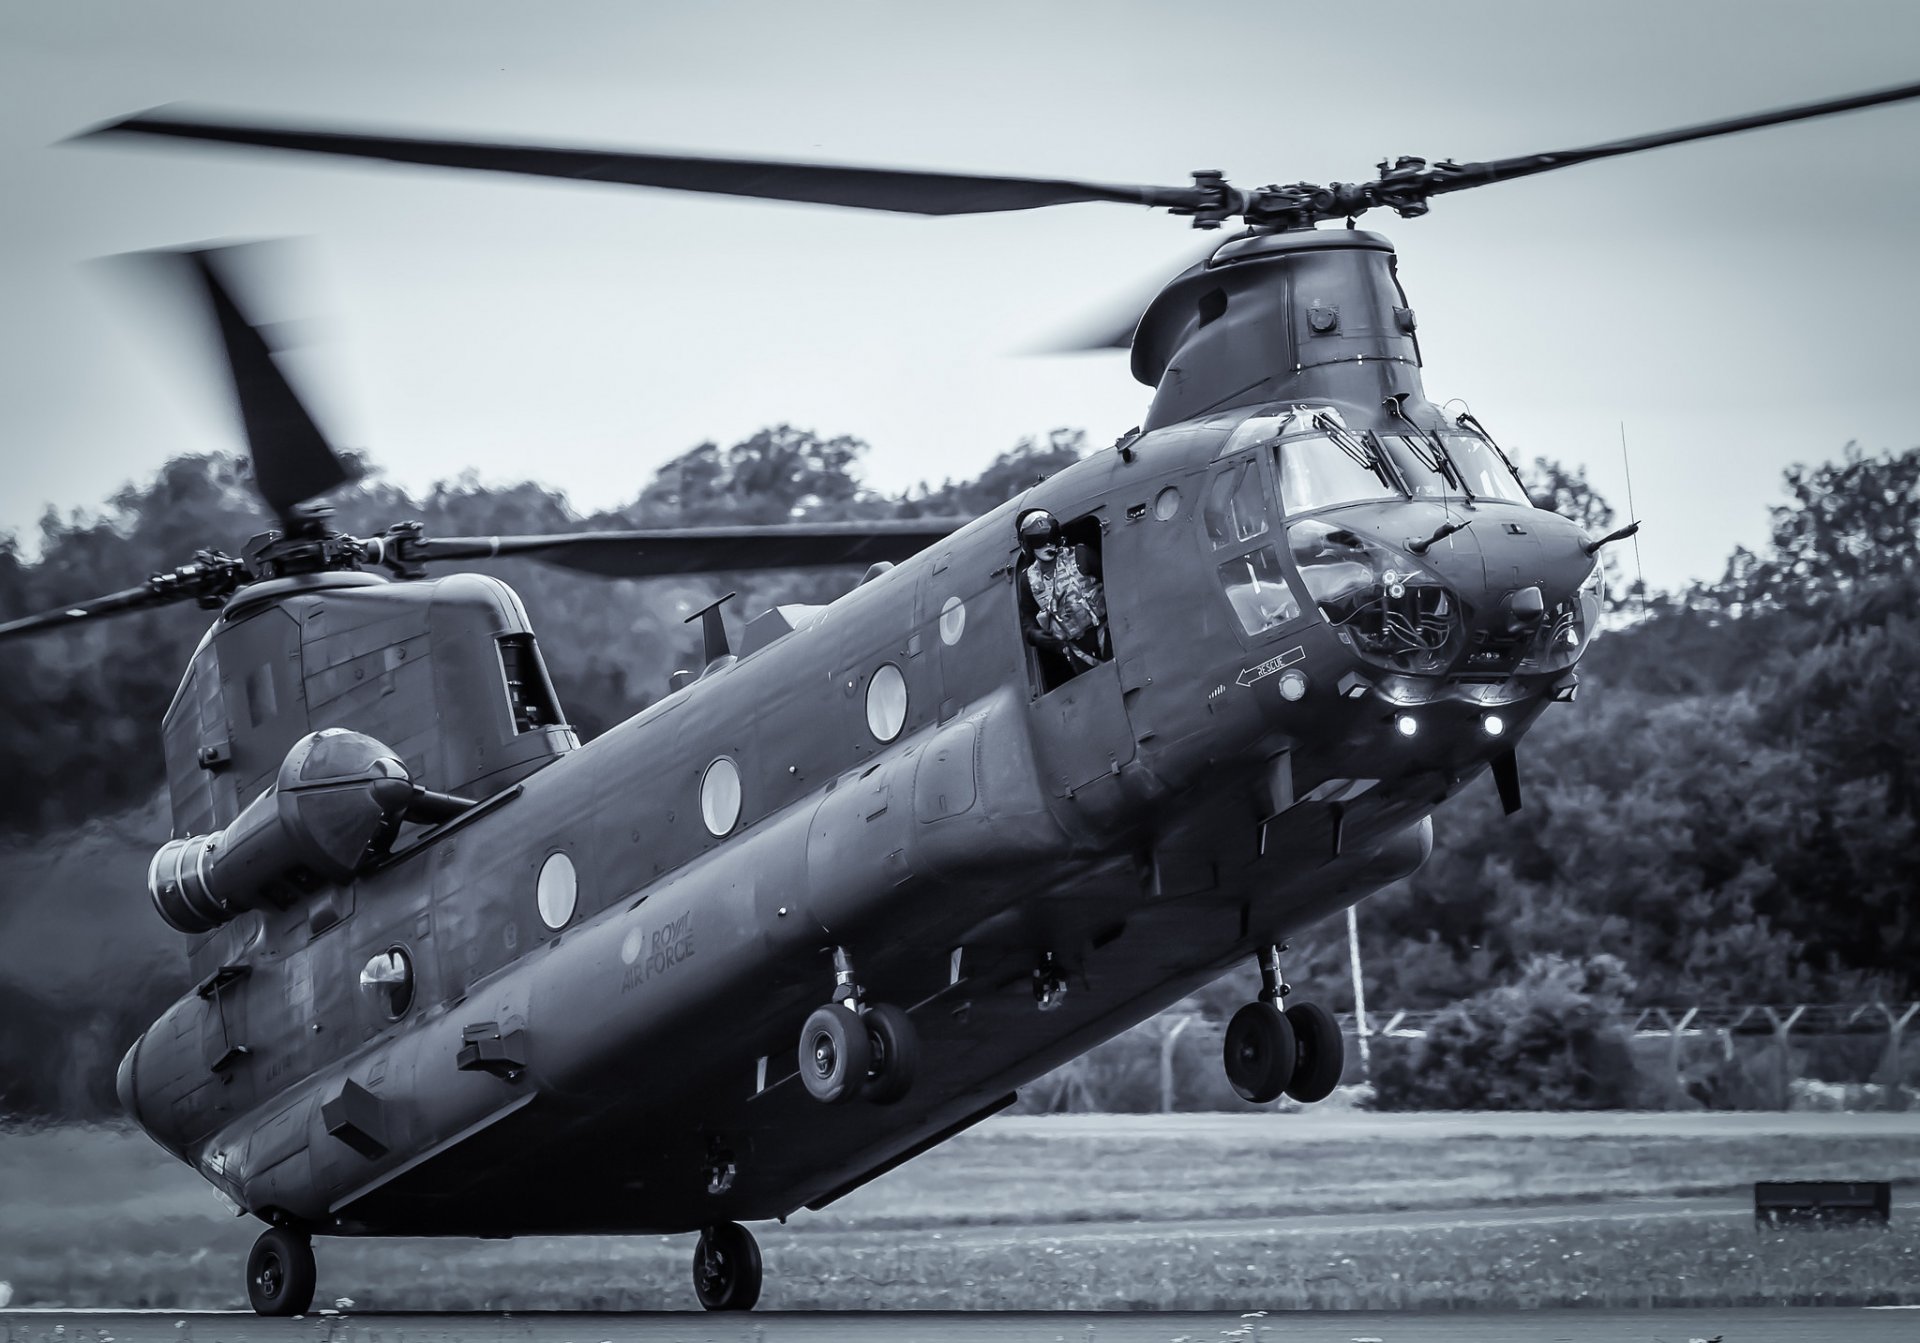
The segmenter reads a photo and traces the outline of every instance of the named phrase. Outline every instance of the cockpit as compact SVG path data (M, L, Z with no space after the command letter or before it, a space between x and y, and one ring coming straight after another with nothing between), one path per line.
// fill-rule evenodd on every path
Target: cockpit
M1532 502L1509 459L1469 415L1436 432L1407 423L1403 432L1354 431L1333 407L1301 407L1249 418L1238 426L1219 454L1201 511L1225 598L1247 637L1264 637L1315 608L1362 660L1396 674L1420 676L1478 672L1497 675L1561 670L1578 660L1598 617L1598 570L1576 591L1548 597L1521 581L1503 585L1491 552L1539 555ZM1356 504L1428 504L1424 511L1355 510ZM1419 518L1413 537L1387 532ZM1477 532L1436 550L1437 546L1477 523Z

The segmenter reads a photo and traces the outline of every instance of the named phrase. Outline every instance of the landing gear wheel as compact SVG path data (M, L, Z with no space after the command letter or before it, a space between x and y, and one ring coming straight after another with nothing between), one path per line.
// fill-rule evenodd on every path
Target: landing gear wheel
M802 1030L798 1053L799 1072L807 1092L823 1103L846 1103L858 1097L872 1067L872 1047L864 1021L856 1012L837 1003L817 1008L808 1018Z
M917 1032L905 1011L889 1004L877 1004L866 1012L863 1019L871 1048L870 1070L862 1092L865 1099L875 1104L892 1104L903 1098L911 1087L917 1066L918 1045Z
M1287 1091L1294 1072L1297 1049L1291 1018L1271 1002L1258 1001L1242 1006L1231 1019L1225 1033L1223 1052L1226 1075L1235 1092L1247 1101L1257 1104L1271 1102Z
M269 1227L256 1241L249 1255L247 1267L247 1283L250 1302L257 1314L264 1316L290 1316L304 1314L311 1306L316 1284L316 1266L310 1240L305 1234L282 1227Z
M1297 1055L1286 1093L1298 1102L1311 1103L1325 1099L1339 1083L1344 1069L1344 1042L1338 1023L1330 1012L1316 1003L1299 1003L1287 1009L1285 1015L1292 1028L1297 1047Z
M696 1245L693 1263L693 1278L697 1297L704 1308L715 1311L746 1311L752 1309L759 1297L763 1278L763 1264L759 1247L750 1232L739 1224L728 1222L702 1230Z

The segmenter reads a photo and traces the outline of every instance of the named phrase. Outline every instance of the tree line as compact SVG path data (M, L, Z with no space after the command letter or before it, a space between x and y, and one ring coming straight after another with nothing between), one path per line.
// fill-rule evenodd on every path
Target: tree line
M1553 708L1520 745L1526 808L1509 819L1482 785L1439 810L1433 860L1359 910L1370 1007L1458 1009L1465 1024L1514 1016L1516 998L1555 1005L1523 1019L1597 1021L1620 1005L1912 999L1920 970L1920 713L1920 449L1871 456L1849 447L1836 461L1789 470L1766 548L1732 553L1720 579L1665 593L1617 580L1609 625L1582 663L1579 702ZM0 762L0 1111L80 1112L110 1106L111 1064L136 1030L184 986L184 959L151 922L142 891L145 861L165 826L157 725L206 619L176 608L0 646ZM884 496L860 482L861 442L777 425L733 445L701 444L659 469L628 505L581 517L550 487L458 479L413 498L372 470L332 500L341 529L366 536L411 517L437 535L979 514L1084 453L1085 435L1065 430L1015 445L975 478ZM177 460L95 512L44 518L36 555L0 537L0 620L114 589L265 528L238 458L214 454ZM696 651L682 618L711 598L701 579L608 582L517 560L487 564L525 597L568 715L589 738L647 705ZM1527 473L1537 501L1602 532L1617 519L1580 473L1540 460ZM1347 1006L1343 925L1299 946L1288 973L1333 1007ZM844 576L741 574L741 611L832 597ZM1564 1061L1566 1040L1507 1043ZM1236 1001L1237 981L1201 999L1203 1012Z

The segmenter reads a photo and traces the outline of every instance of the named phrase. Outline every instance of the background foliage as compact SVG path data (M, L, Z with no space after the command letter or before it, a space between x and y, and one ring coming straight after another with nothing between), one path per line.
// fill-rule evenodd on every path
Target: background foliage
M1481 785L1440 811L1432 862L1362 906L1360 926L1372 1008L1450 1008L1422 1048L1380 1062L1383 1103L1608 1106L1635 1097L1616 1022L1620 1006L1913 999L1920 974L1920 779L1920 449L1873 457L1849 446L1838 461L1790 470L1765 552L1735 551L1720 580L1676 593L1646 593L1612 563L1613 626L1583 662L1580 703L1548 713L1522 747L1526 810L1509 820ZM138 1029L183 987L184 961L145 908L144 866L166 829L156 726L205 620L177 608L0 647L0 1013L0 1112L82 1114L111 1108L111 1067ZM861 442L780 425L733 445L700 444L658 471L625 507L582 518L550 487L459 479L412 499L373 472L333 500L341 528L364 536L406 517L445 535L979 513L1082 454L1085 435L1065 430L1015 445L978 477L884 497L860 483ZM173 461L151 482L122 489L99 511L45 516L33 553L0 535L0 620L121 587L216 543L231 552L262 527L239 460L216 454ZM589 738L645 706L696 648L681 619L713 595L699 579L613 582L506 560L489 566L525 597L569 716ZM1164 1087L1153 1023L1087 1065L1133 1079L1104 1088L1044 1087L1034 1104L1156 1108ZM1331 925L1293 951L1288 973L1335 1009L1348 1006L1343 928ZM1581 475L1539 460L1529 474L1538 499L1600 533L1616 518ZM742 611L833 596L845 574L738 575ZM1234 1103L1192 1048L1178 1054L1180 1103L1209 1107ZM1235 975L1195 998L1188 1012L1216 1024L1252 991Z

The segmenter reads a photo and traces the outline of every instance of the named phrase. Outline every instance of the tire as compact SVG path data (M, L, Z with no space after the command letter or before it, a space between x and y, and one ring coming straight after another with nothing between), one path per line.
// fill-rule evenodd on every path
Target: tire
M309 1238L304 1234L281 1227L269 1227L256 1241L248 1257L247 1284L250 1303L257 1314L264 1316L291 1316L304 1314L310 1308L316 1287L316 1265Z
M750 1311L759 1299L763 1277L763 1262L757 1242L748 1230L736 1223L728 1222L703 1230L696 1244L693 1266L693 1278L697 1297L704 1308L714 1311Z
M1331 1013L1316 1003L1300 1003L1287 1009L1285 1016L1293 1028L1298 1055L1285 1093L1299 1102L1312 1103L1324 1100L1339 1085L1344 1068L1344 1041L1339 1025Z
M847 1103L860 1095L872 1065L872 1048L865 1025L857 1013L837 1003L817 1008L808 1018L802 1030L798 1053L798 1068L806 1091L818 1101L831 1104Z
M866 1100L880 1105L895 1104L909 1092L917 1069L918 1043L917 1032L905 1010L889 1004L876 1004L863 1017L871 1048L870 1070L862 1092Z
M1223 1044L1223 1059L1228 1080L1237 1094L1251 1103L1262 1104L1278 1099L1288 1088L1295 1065L1297 1047L1289 1018L1270 1002L1258 1001L1240 1007L1228 1024Z

